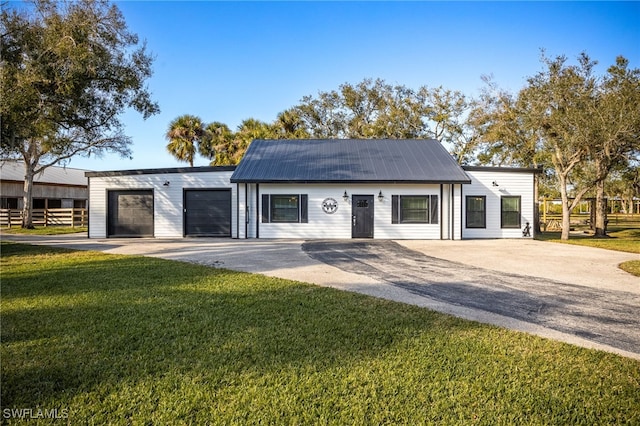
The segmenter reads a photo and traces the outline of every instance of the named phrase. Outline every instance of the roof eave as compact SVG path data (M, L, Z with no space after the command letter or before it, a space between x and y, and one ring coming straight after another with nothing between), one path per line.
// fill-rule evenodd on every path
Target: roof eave
M515 167L485 166L462 166L463 170L468 171L478 171L497 172L501 172L505 173L509 172L520 173L542 173L543 171L542 167L536 168Z
M204 173L215 172L236 171L237 166L211 166L189 167L167 168L138 169L128 170L102 171L85 172L85 177L102 177L125 176L136 175L159 174L190 173Z
M269 184L471 184L471 179L457 180L289 180L267 179L232 179L229 182L234 183Z

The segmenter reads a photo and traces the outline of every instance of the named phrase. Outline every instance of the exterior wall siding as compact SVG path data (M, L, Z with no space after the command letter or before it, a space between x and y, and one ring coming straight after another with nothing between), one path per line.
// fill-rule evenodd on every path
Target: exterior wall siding
M462 202L463 222L462 220L463 238L522 238L522 230L527 222L533 225L533 218L534 206L533 193L534 177L532 173L513 172L475 171L466 171L472 180L471 185L465 185ZM486 196L486 228L467 228L465 215L466 209L466 196ZM521 228L501 228L501 196L521 196ZM494 181L499 186L493 186Z
M107 238L107 191L112 190L135 189L152 189L154 194L154 236L158 238L173 238L182 237L184 233L183 218L183 189L232 189L232 206L231 204L232 237L236 237L236 185L230 183L231 171L216 172L170 173L94 177L90 177L89 194L90 199L89 222L89 238ZM171 183L167 186L163 185L166 181Z
M441 202L441 228L442 232L441 239L452 239L452 232L451 228L452 224L452 212L453 204L452 206L451 185L449 184L443 184L441 194L442 195Z
M237 222L238 226L236 232L236 238L256 238L256 233L255 218L259 217L256 202L256 184L251 184L240 183L232 185L237 185L237 191L238 195L237 204ZM233 203L237 203L235 199Z
M461 199L463 196L463 188L467 188L467 185L454 184L452 187L452 210L453 208L452 217L452 239L459 240L463 238L462 231L461 222L462 218L461 205Z
M183 189L231 189L231 233L233 238L351 239L352 233L352 195L372 195L374 202L374 239L452 239L475 238L520 238L526 222L533 223L533 173L503 170L498 171L466 171L472 181L471 185L449 184L300 184L230 184L232 171L128 174L90 177L89 196L89 238L107 238L107 195L109 190L141 189L152 190L154 195L154 236L158 238L181 238L184 234ZM308 198L308 223L261 223L262 194L306 194ZM438 195L438 224L392 223L392 199L393 195ZM504 195L521 197L521 228L502 229L500 222L500 198ZM466 195L486 196L486 229L466 228ZM322 203L327 197L337 200L338 208L333 214L324 213ZM342 198L345 190L349 196L347 202ZM380 190L385 198L378 200ZM491 185L495 181L499 186Z
M290 238L349 239L352 235L351 217L352 213L351 195L374 195L374 238L381 239L440 239L440 223L442 219L440 216L437 224L392 224L391 211L392 195L440 195L440 185L380 184L259 184L259 194L308 194L308 223L261 223L260 214L252 215L251 228L255 228L255 218L259 221L259 238ZM334 198L338 203L338 209L332 214L325 213L322 209L322 201L327 198ZM384 196L382 201L378 201L378 195L381 190ZM346 202L343 198L345 189L349 197ZM258 211L261 211L261 204Z
M88 191L87 187L56 185L50 185L39 183L34 183L33 190L33 198L73 199L88 199ZM24 182L9 182L3 181L0 185L0 196L4 197L21 198L24 196Z

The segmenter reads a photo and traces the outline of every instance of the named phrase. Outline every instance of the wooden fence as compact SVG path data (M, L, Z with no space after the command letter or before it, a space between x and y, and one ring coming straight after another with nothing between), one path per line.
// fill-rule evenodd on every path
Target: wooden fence
M56 209L32 209L33 226L57 226L86 227L88 224L88 216L87 209L75 208L60 208ZM21 226L22 222L22 210L12 209L0 209L0 226L4 227Z

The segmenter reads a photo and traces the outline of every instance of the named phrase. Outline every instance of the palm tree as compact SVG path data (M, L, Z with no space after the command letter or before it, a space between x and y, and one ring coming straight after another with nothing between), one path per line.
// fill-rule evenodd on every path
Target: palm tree
M197 148L201 141L205 131L202 121L199 117L186 114L178 117L171 122L168 130L165 136L168 141L167 150L179 161L188 162L192 168Z
M218 122L214 122L207 125L204 135L199 145L199 153L203 156L211 160L210 166L232 164L231 160L229 157L229 150L233 142L234 134L225 123Z

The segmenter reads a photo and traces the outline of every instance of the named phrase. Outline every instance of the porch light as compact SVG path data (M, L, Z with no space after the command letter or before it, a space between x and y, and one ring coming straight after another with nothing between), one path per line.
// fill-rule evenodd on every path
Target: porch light
M343 199L345 202L348 201L349 197L346 190L345 190L343 195Z
M378 200L381 202L383 201L384 197L384 196L381 191L380 189L378 196Z
M494 180L492 183L492 186L497 187L500 185L498 184L497 181Z
M170 185L170 181L165 181L163 184L163 186L168 186Z

